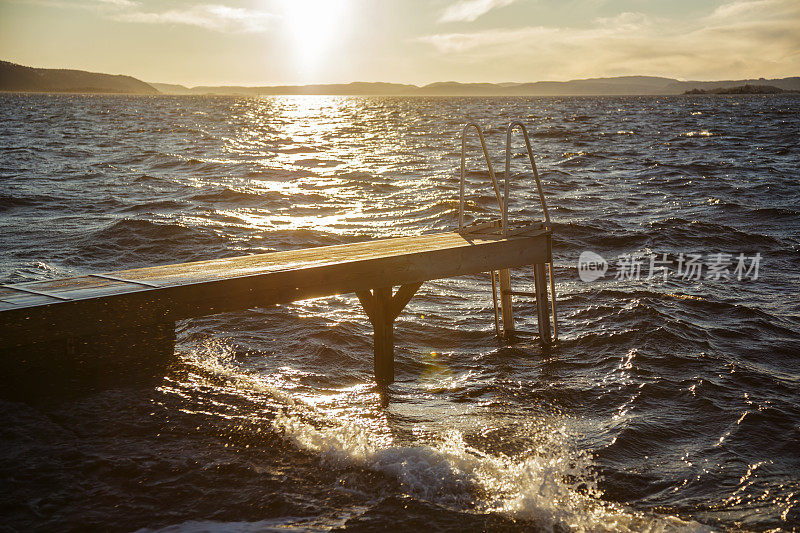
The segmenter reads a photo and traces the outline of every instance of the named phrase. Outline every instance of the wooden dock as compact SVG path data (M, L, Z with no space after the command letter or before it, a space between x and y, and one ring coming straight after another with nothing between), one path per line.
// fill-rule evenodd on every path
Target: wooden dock
M527 129L521 122L509 123L506 138L504 189L502 197L481 127L471 122L462 131L459 231L390 239L111 272L54 280L0 286L0 392L15 389L24 393L30 384L48 376L63 383L105 383L112 374L128 381L134 376L164 376L160 370L174 356L175 321L206 315L274 305L338 294L355 293L373 326L375 379L381 386L394 381L394 322L422 284L430 280L487 272L491 273L496 334L514 337L513 296L535 297L540 338L544 344L557 337L555 290L552 274L552 234L550 220ZM477 133L502 218L465 227L466 138L473 129ZM542 222L528 222L513 228L508 219L511 175L512 132L518 129L522 133L536 185L543 216ZM530 265L535 289L531 294L512 290L509 269ZM552 306L548 304L547 267Z
M0 349L24 358L35 357L38 350L54 358L115 358L116 352L138 346L151 352L163 352L161 359L171 356L174 349L174 324L176 320L339 294L356 293L373 326L375 375L377 383L386 384L394 380L394 355L393 322L424 281L492 271L503 272L515 267L542 265L551 262L551 232L539 224L505 238L490 227L487 233L452 232L374 240L365 242L110 272L69 278L0 286ZM510 294L503 294L503 318L511 317ZM163 339L154 345L154 337Z

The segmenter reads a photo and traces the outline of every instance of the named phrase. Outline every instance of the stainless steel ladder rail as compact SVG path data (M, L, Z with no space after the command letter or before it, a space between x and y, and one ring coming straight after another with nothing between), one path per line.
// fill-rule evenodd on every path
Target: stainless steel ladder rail
M462 131L461 164L460 189L459 220L459 231L463 231L464 227L463 220L464 216L465 194L466 166L466 141L468 130L473 127L478 134L485 160L487 164L492 183L496 197L501 213L503 212L503 205L497 180L488 152L483 132L480 126L475 123L467 123Z
M504 192L502 206L502 220L501 224L504 237L508 235L508 211L511 170L511 143L513 130L517 128L522 132L531 166L536 183L543 214L545 229L551 230L551 223L532 149L527 129L522 122L515 121L510 123L507 129L506 142L504 186ZM539 314L540 334L543 341L549 342L549 333L542 327L545 321L549 330L549 318L541 303L546 304L546 287L543 291L539 290L544 282L541 278L545 277L545 270L537 265L534 269L537 304ZM556 297L552 263L552 259L547 263L549 276L549 283L552 303L553 337L553 342L558 341L558 329L556 305ZM539 301L543 292L544 302ZM494 289L494 274L493 277L493 291Z
M507 129L506 142L505 165L503 205L503 234L507 237L508 225L508 208L510 184L511 150L511 144L513 129L518 128L522 132L526 146L529 159L536 183L544 218L545 229L550 230L550 219L540 180L527 130L523 123L516 121L509 124Z
M462 128L460 190L459 214L459 231L462 232L464 227L465 188L466 176L466 139L469 131L472 127L477 131L481 146L491 179L493 187L500 210L501 214L501 219L504 211L504 207L496 177L489 155L484 136L483 131L479 125L475 123L468 123ZM491 271L490 274L492 282L493 302L496 334L500 337L500 330L499 313L497 297L497 285L495 271Z

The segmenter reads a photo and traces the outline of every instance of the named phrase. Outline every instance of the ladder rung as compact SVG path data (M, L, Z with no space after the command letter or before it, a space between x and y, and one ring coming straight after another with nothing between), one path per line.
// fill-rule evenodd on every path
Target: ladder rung
M536 293L534 292L515 291L513 290L505 290L501 292L503 294L515 296L521 296L536 297Z
M512 335L515 337L540 337L540 335L538 331L519 330L515 329Z

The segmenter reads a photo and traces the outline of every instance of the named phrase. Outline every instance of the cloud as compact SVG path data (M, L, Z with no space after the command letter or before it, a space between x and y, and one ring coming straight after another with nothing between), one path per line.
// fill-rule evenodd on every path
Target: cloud
M442 61L477 69L481 78L543 79L568 79L595 76L646 74L699 79L710 79L722 77L787 76L800 74L800 4L797 0L739 0L722 5L700 19L684 20L652 18L640 13L622 13L614 17L597 19L586 28L538 26L515 28L499 28L472 32L442 33L421 37L416 40L430 45Z
M495 9L507 6L515 2L517 0L461 0L447 7L439 20L441 22L452 22L463 21L470 22Z
M15 3L34 5L64 9L80 9L104 12L110 9L131 8L139 6L140 2L132 0L8 0Z
M796 2L783 2L772 0L739 0L718 6L708 17L708 21L728 21L745 17L768 18L782 17L786 14L793 14L796 16L800 9L800 5Z
M163 10L146 10L139 0L24 0L24 3L34 4L65 9L81 9L94 12L107 19L124 22L150 24L173 24L193 26L215 31L229 33L258 33L268 30L279 16L267 12L219 4L198 4L185 7Z
M644 15L635 13L623 13L615 17L596 19L591 29L579 29L538 26L532 26L510 29L501 28L470 32L439 34L422 37L417 40L433 45L439 52L460 54L473 53L483 56L508 55L511 50L515 54L522 52L533 52L545 48L558 47L559 43L569 47L577 47L584 43L610 38L625 33L637 32L652 24L651 20Z
M118 7L135 7L141 4L137 1L127 0L96 0L102 4L107 4Z
M126 11L113 14L110 18L125 22L155 24L176 24L200 27L210 30L231 33L254 33L266 31L277 17L273 14L265 12L230 6L213 4L203 4L184 9L175 9L157 12L137 11ZM115 2L128 0L111 0Z

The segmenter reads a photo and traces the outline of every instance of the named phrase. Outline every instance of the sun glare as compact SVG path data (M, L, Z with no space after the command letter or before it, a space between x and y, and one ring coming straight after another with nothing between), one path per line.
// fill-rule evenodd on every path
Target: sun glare
M342 34L342 30L346 20L347 0L284 0L284 20L287 31L294 45L299 70L306 75L315 74L323 60L329 58L330 49L335 45L335 39Z

